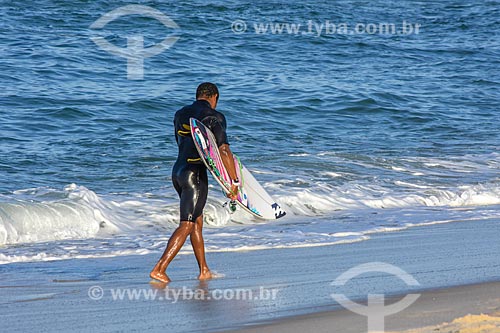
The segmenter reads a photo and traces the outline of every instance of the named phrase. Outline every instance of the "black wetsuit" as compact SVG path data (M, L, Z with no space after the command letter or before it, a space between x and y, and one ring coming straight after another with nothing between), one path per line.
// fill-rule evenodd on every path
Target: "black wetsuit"
M207 199L208 189L208 183L206 167L201 159L195 146L190 131L189 118L193 117L203 122L213 133L219 147L223 144L228 144L226 132L226 121L223 114L211 108L209 103L204 100L197 100L191 105L185 107L176 112L174 119L174 123L175 135L179 150L178 156L172 171L172 178L173 184L180 197L180 220L194 222L202 213Z

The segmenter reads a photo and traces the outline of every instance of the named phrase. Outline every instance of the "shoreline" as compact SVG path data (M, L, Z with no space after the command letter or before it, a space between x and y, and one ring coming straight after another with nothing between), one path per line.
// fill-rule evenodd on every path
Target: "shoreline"
M160 253L123 257L78 259L41 262L15 263L0 266L0 302L4 310L0 315L4 329L19 331L35 330L40 331L94 331L105 332L138 330L187 332L232 331L251 326L279 322L308 323L307 316L314 318L341 312L340 306L330 295L334 293L342 293L352 300L364 299L368 293L382 293L388 298L408 293L439 293L443 290L460 286L457 290L473 290L462 285L497 283L500 273L498 237L500 233L500 218L484 221L470 221L411 228L406 230L375 235L367 241L329 246L236 252L206 253L210 268L222 277L204 282L196 281L197 267L194 255L180 256L173 261L168 273L173 281L166 287L157 288L150 284L149 273ZM400 279L385 273L366 273L354 279L343 287L333 287L331 283L347 271L358 265L383 262L400 268L417 280L419 285L409 286ZM211 297L216 290L233 292L240 289L251 290L257 297L262 290L277 292L274 299L262 296L249 299L186 298L195 290ZM117 299L112 296L118 289L142 292L139 298ZM174 292L183 296L175 302L164 297L166 292ZM366 318L351 313L363 325L366 329ZM154 299L145 296L154 292L158 293ZM96 287L100 288L101 294L92 294ZM30 317L29 321L22 320L27 312ZM393 328L389 317L387 328ZM477 290L471 294L483 295ZM260 332L265 326L256 326Z

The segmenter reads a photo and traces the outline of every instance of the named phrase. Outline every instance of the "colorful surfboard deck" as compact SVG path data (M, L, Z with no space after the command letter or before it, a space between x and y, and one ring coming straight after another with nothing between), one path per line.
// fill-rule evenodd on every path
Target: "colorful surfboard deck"
M246 167L241 162L238 156L233 153L237 173L240 183L238 197L236 201L244 210L259 218L266 219L279 219L287 214L272 198L258 182ZM190 118L191 133L196 147L201 158L213 176L222 188L225 193L229 193L231 189L232 181L224 165L213 133L200 121L194 118Z

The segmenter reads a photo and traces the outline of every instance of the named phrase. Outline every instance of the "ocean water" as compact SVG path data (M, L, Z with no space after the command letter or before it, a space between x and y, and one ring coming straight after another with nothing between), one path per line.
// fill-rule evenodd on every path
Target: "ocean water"
M218 83L221 93L218 109L227 116L230 145L289 215L277 221L258 221L243 212L232 214L222 206L226 199L212 180L205 216L207 251L237 251L270 248L318 246L367 240L378 232L397 232L411 226L472 220L479 222L500 217L500 128L499 115L500 42L498 35L500 8L499 1L307 1L270 1L263 3L240 1L136 2L164 13L179 26L172 29L142 14L117 17L101 29L89 28L99 17L130 2L85 1L46 1L0 2L0 221L0 263L160 253L178 222L178 198L171 184L170 171L177 154L171 121L176 110L193 101L196 86L205 80ZM147 49L172 34L180 38L170 49L144 60L144 79L128 80L126 59L101 50L90 38L99 36L124 49L129 36L142 35ZM352 33L356 24L392 23L399 29L405 24L419 24L419 33ZM349 33L332 33L332 24L348 26Z

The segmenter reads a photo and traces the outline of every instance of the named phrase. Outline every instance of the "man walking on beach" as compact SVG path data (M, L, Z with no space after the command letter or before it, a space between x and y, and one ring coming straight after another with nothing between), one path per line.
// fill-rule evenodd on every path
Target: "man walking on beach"
M150 273L150 277L165 283L171 282L166 273L167 267L179 251L189 236L200 271L199 280L211 279L212 275L206 263L204 244L202 233L203 219L203 210L207 199L208 187L207 170L198 153L191 135L189 118L195 118L199 120L212 131L216 139L223 162L234 184L238 183L233 156L228 143L226 132L226 120L223 114L215 110L219 97L218 87L212 83L206 82L199 85L196 92L196 102L177 111L174 118L175 137L179 150L178 156L172 171L172 182L180 198L180 225L171 236L163 255ZM227 196L234 200L237 196L238 186L232 185L232 192Z

